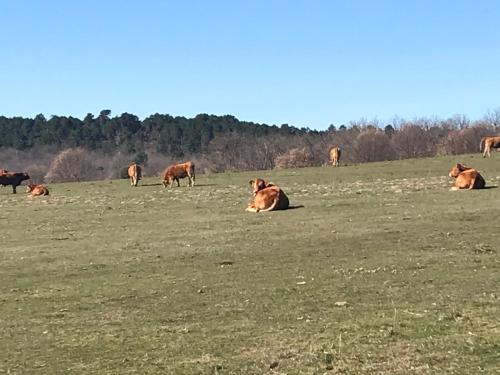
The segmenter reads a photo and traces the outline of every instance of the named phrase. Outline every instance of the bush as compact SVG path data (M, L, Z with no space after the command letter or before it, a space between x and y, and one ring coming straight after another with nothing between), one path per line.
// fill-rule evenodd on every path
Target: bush
M96 165L94 161L95 159L88 151L82 148L71 148L60 152L53 160L48 173L45 175L45 180L49 182L58 182L81 181L96 180L103 179L104 175L104 168Z
M314 160L313 155L304 148L294 148L289 150L284 154L281 155L276 158L275 163L276 168L280 168L284 169L291 168L296 168L314 166Z

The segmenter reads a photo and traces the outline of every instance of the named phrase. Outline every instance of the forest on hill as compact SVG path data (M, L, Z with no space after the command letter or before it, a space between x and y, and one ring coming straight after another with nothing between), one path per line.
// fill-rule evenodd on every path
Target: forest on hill
M82 119L69 116L51 116L48 120L42 113L33 118L0 116L0 168L29 170L40 180L44 179L55 157L63 150L73 149L78 152L75 160L88 159L82 168L91 171L77 179L93 179L117 177L122 173L123 164L135 161L143 164L150 175L158 174L168 163L188 159L194 159L202 171L213 172L232 170L254 170L321 165L328 162L328 149L332 146L339 146L343 152L341 164L424 157L437 155L479 152L479 143L482 136L495 134L500 131L500 109L489 112L480 119L472 121L462 114L447 119L421 118L410 120L395 118L389 123L361 120L338 126L331 125L327 130L321 131L295 127L285 124L278 126L242 121L230 115L221 116L200 114L192 118L176 117L166 114L154 114L141 120L136 115L125 113L115 116L111 116L111 110L102 110L98 115L88 114Z

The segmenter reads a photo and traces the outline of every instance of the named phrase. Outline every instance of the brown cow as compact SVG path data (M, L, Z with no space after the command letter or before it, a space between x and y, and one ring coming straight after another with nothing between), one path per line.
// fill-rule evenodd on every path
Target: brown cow
M19 173L8 172L0 174L0 185L7 186L9 185L12 186L13 192L14 195L16 192L16 188L20 185L22 181L30 179L29 175L25 173Z
M128 175L130 179L131 186L136 186L138 185L138 181L142 178L142 167L135 163L131 164L128 168Z
M270 183L266 183L265 180L264 180L260 178L256 178L255 180L250 180L249 183L252 188L253 193L254 197L257 193L259 191L267 187L274 186L274 184Z
M173 187L173 183L175 180L180 187L179 179L187 177L189 178L188 186L194 186L195 178L195 166L193 162L189 161L179 164L171 165L165 170L164 175L162 182L165 188L168 186Z
M36 196L49 195L49 192L46 186L38 184L28 184L27 187L26 192L31 194L31 196Z
M339 147L331 147L329 151L330 163L334 166L339 166L339 162L341 154L341 151Z
M469 189L481 189L485 187L485 181L483 177L479 173L477 170L470 168L459 163L458 163L450 170L449 176L455 178L455 183L451 190Z
M486 157L486 153L490 158L491 156L490 152L492 148L496 149L500 148L500 136L486 136L481 139L480 144L480 151L482 150L482 146L484 142L484 147L483 158Z
M268 184L263 180L258 178L250 182L253 189L254 197L253 201L248 206L245 211L254 212L266 212L276 210L283 210L289 208L289 200L285 193L277 186L273 184Z

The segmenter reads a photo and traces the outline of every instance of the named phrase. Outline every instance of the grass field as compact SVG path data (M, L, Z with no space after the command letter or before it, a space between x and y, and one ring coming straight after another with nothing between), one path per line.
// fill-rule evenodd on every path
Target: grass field
M0 374L314 374L335 373L358 374L500 374L500 188L471 191L449 192L452 181L447 175L451 165L459 160L480 169L489 186L500 186L500 154L489 159L471 155L346 166L198 176L196 187L164 189L157 178L146 178L138 188L131 188L125 180L50 185L50 197L31 198L22 193L11 195L9 187L0 190ZM293 205L304 206L291 210L257 214L244 212L251 195L248 180L257 176L269 179L284 189Z

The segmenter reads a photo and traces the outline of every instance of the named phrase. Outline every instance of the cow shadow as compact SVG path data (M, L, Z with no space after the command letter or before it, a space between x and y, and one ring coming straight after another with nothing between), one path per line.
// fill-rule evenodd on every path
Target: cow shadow
M142 184L138 185L138 187L142 186L146 187L155 186L159 186L163 184L161 183L152 183L148 184Z
M288 210L290 210L302 208L306 207L303 205L289 205L287 209Z
M495 185L496 186L486 186L481 189L494 189L499 187Z
M217 184L209 183L205 184L195 184L194 188L198 187L202 187L217 186Z

